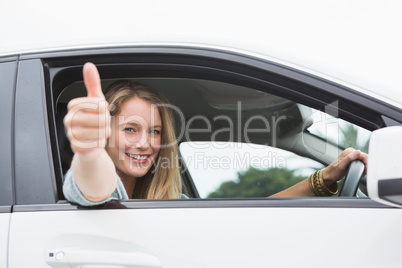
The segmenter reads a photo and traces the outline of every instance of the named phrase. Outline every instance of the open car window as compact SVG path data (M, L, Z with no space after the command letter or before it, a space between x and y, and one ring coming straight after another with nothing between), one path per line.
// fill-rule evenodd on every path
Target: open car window
M351 147L362 151L368 154L368 147L371 134L371 131L370 131L350 122L347 121L317 110L313 110L314 118L314 124L309 127L308 130L310 133L337 145L341 148L346 148Z
M367 143L371 132L337 117L336 103L328 105L321 111L274 94L230 83L209 80L172 78L146 78L136 77L130 79L157 89L171 101L171 110L175 119L177 142L182 162L181 173L187 190L186 194L191 197L210 198L267 197L285 189L308 177L313 172L324 167L333 161L344 148L353 147L367 151ZM69 100L85 95L86 91L82 81L78 81L67 86L58 97L57 104L59 135L63 172L67 172L72 154L68 142L63 135L61 120ZM112 79L103 79L102 86L104 91L116 80Z
M331 155L331 147L342 149L353 147L367 153L369 140L371 132L354 124L318 110L311 109L312 124L305 130L306 142L311 135L317 138L316 143L322 143L322 146L310 147L308 142L302 144L305 149L295 148L289 146L284 149L278 148L275 140L271 140L271 146L262 144L227 142L206 142L200 141L184 142L180 144L180 152L188 170L201 198L235 198L258 197L267 197L285 189L301 181L317 170L324 168L328 164L319 155ZM363 179L361 188L366 195L365 183ZM308 106L302 109L309 110ZM297 133L293 136L297 139Z
M264 145L242 143L206 142L184 142L180 144L180 152L201 198L230 198L253 197L267 197L285 189L297 183L306 178L315 171L324 167L323 164L309 158L300 156L294 153L281 149Z

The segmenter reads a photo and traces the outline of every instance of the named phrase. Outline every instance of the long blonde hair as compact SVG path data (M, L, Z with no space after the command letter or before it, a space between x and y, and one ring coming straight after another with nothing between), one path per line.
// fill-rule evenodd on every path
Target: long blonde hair
M133 198L146 199L164 199L181 198L182 187L178 159L178 152L174 127L173 117L170 110L165 105L169 103L159 92L154 89L138 83L127 80L119 80L110 86L105 96L110 108L110 113L112 117L119 114L122 106L127 100L137 97L157 106L162 121L161 146L158 157L155 162L153 167L141 178L137 179L134 191ZM161 163L160 159L168 163Z

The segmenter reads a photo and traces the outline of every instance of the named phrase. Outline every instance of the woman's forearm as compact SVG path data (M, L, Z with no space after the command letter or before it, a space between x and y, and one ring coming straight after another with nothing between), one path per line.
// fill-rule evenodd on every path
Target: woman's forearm
M315 196L315 195L310 186L309 178L304 180L286 189L271 196L269 196L273 198L290 197L307 197L311 196L311 197Z
M86 199L93 202L98 202L107 199L113 192L116 188L116 173L113 161L104 149L99 148L99 150L95 156L82 155L78 153L74 154L73 160L71 165L74 181L78 188Z

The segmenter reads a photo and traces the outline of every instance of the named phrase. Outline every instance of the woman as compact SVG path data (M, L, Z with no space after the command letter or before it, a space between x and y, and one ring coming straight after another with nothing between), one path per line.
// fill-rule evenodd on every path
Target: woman
M111 86L105 97L101 89L100 78L95 65L88 63L83 67L84 82L87 89L88 97L73 99L68 106L68 112L65 118L64 122L74 155L70 170L66 174L63 189L65 196L69 201L86 206L97 205L113 199L143 198L151 199L174 198L181 198L181 182L177 159L177 149L172 120L169 112L164 105L166 101L155 91L142 85L136 85L126 81L120 81ZM367 165L367 155L356 150L348 148L330 165L322 170L316 172L309 178L271 197L325 196L334 195L337 191L337 183L345 174L348 166L353 160L360 159ZM169 165L157 165L162 160Z
M105 96L101 90L100 79L96 67L88 62L83 69L84 80L88 95L87 97L73 99L68 105L68 112L65 118L64 122L74 155L70 169L66 174L64 180L63 191L67 200L85 206L97 205L115 199L142 198L152 199L175 198L181 198L181 183L177 157L177 148L172 119L169 110L163 105L167 102L153 89L126 81L119 81L112 85ZM159 164L161 160L168 162L169 166Z

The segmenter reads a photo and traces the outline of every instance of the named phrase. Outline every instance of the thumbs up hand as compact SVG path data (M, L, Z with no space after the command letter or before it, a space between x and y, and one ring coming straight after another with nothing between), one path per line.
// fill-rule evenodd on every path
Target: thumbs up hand
M95 65L91 63L86 63L83 67L83 71L84 83L86 87L87 91L87 96L90 98L97 98L105 101L105 97L102 91L99 74Z
M89 158L96 157L105 148L110 132L110 116L107 103L101 87L100 78L98 71L95 65L91 63L86 63L83 68L84 83L87 91L87 97L78 98L71 100L68 104L68 112L64 119L64 124L67 131L67 135L70 141L71 147L74 153Z

